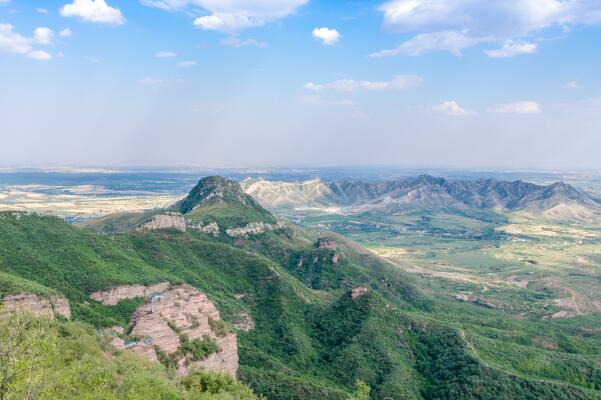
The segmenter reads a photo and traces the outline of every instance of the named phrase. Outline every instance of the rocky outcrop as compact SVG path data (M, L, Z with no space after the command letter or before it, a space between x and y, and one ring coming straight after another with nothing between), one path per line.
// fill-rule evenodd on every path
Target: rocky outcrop
M137 228L139 230L147 230L170 229L176 229L182 231L186 231L186 220L181 214L173 213L163 214L154 215L150 221L144 224Z
M266 232L284 228L284 225L281 221L275 224L271 224L262 222L253 222L243 227L237 228L230 228L226 230L226 234L231 237L247 237L245 236L260 234Z
M335 241L331 239L325 238L319 238L315 245L318 249L324 249L335 250L337 249L337 245Z
M351 298L354 300L364 295L368 292L369 289L366 287L356 287L351 290Z
M215 222L204 224L199 221L191 221L186 219L182 214L176 213L167 213L165 214L160 214L156 215L148 222L137 228L137 230L148 230L171 229L175 229L184 232L189 229L201 232L206 234L210 234L214 236L218 236L220 232L219 227Z
M484 306L490 308L497 309L501 308L500 306L494 303L493 303L486 299L480 297L474 296L470 294L460 293L455 296L455 299L460 301L473 303L479 305Z
M134 285L124 285L115 287L105 291L95 292L90 295L91 298L105 305L116 305L121 301L126 299L143 298L147 298L153 295L164 292L169 288L170 284L167 282L163 282L152 286Z
M157 360L156 349L176 359L178 367L178 374L185 375L194 367L200 367L228 374L236 378L238 366L237 339L235 333L226 333L219 336L211 327L211 321L220 321L219 311L207 297L191 286L179 286L171 289L167 286L162 286L163 290L157 293L156 289L160 285L155 285L148 302L140 306L135 312L131 321L131 335L141 339L137 342L128 344L121 339L112 341L114 346L123 350L133 351L141 354L153 361ZM184 336L190 341L207 337L216 343L219 350L202 360L195 361L188 355L180 354L181 338ZM131 292L131 286L114 288L105 293L120 293ZM151 292L151 287L145 289L145 293ZM109 301L113 302L116 297L112 296Z
M202 222L198 221L187 221L187 228L193 230L212 235L217 237L220 233L220 229L216 222L211 222L207 224L203 224Z
M238 317L237 321L233 322L232 326L233 324L234 329L241 331L247 332L255 328L255 323L248 313L244 312L241 312Z
M54 296L50 298L44 298L34 294L28 293L22 293L17 295L10 295L5 297L2 302L5 310L10 312L14 312L18 311L23 312L28 312L38 316L47 317L54 319L57 315L67 319L71 319L71 310L68 301L64 298L58 296Z

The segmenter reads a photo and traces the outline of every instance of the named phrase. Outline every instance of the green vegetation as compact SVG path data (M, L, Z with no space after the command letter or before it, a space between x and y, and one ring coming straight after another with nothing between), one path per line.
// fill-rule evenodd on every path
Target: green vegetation
M190 354L193 361L198 361L206 359L210 355L220 351L219 347L215 341L207 336L203 336L202 339L197 339L190 341L187 336L181 334L180 339L181 344L180 347L180 351L185 355Z
M174 206L175 210L187 215L187 218L204 222L216 222L222 227L244 226L252 222L276 223L275 218L250 196L244 193L237 182L220 177L214 176L201 179L185 198Z
M106 307L89 299L89 293L119 284L188 283L206 294L218 307L224 321L208 321L218 337L231 332L227 322L236 321L243 312L253 317L254 330L237 332L240 362L239 379L259 394L274 399L532 399L597 399L601 391L601 319L594 315L569 321L540 319L559 309L553 303L558 291L547 278L545 287L492 284L483 287L476 278L493 276L519 282L531 278L526 269L548 267L543 251L505 253L509 242L495 227L508 221L502 216L484 212L467 215L362 216L358 217L328 216L330 223L390 259L394 264L386 263L339 235L330 235L337 248L319 248L314 244L324 233L314 234L294 227L245 238L212 238L194 231L161 230L150 232L130 231L111 236L85 232L53 218L4 214L0 221L0 278L11 291L27 290L65 295L73 308L73 319L98 327L125 326L140 299ZM190 219L198 212L230 223L251 221L240 216L255 209L236 193L227 193L217 202L200 188L179 205ZM167 378L165 390L221 396L218 387L229 387L231 380L194 374L180 382ZM206 339L191 341L182 336L182 351L198 361L218 350L214 342ZM173 358L159 351L161 364L153 367L162 377L175 366ZM412 277L400 269L408 264L424 274ZM475 299L463 302L454 298L457 293L467 293ZM449 279L449 273L462 274L470 280ZM366 289L353 297L352 289L360 286ZM56 326L87 326L79 323ZM545 238L536 243L549 245ZM86 337L99 339L92 332Z
M92 327L83 323L55 322L19 314L0 314L0 400L32 399L90 399L191 400L204 399L209 400L240 399L249 400L256 399L249 388L235 382L229 377L211 373L198 371L181 381L173 377L159 364L149 363L133 353L116 351L99 338Z
M215 335L219 337L223 337L230 333L232 331L230 327L225 321L221 320L215 320L209 317L208 322L211 329L215 334Z

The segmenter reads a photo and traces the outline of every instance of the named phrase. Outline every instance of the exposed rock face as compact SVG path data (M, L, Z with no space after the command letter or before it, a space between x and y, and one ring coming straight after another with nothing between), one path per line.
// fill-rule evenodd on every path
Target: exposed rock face
M139 227L138 230L148 230L169 229L173 228L182 231L186 231L186 220L182 215L174 213L167 214L162 214L156 215L148 222Z
M90 297L95 300L100 302L105 305L116 305L121 301L127 299L132 299L140 297L147 298L155 294L161 293L167 290L170 285L168 282L165 282L147 287L142 285L126 285L115 287L110 290L92 293Z
M226 234L231 237L247 237L245 236L260 234L269 231L280 229L284 227L283 223L279 222L276 224L271 224L260 222L254 222L249 224L244 227L238 228L231 228L226 230Z
M337 249L337 245L335 241L331 239L325 238L321 238L317 240L316 246L317 248L322 249L336 250Z
M239 317L238 321L237 321L232 324L234 328L234 329L242 331L247 332L255 328L255 323L251 317L250 316L250 315L245 312L240 312Z
M220 231L218 225L214 222L207 224L206 225L199 221L189 221L182 215L178 213L167 213L165 214L160 214L156 215L148 222L137 228L137 230L148 230L171 229L176 229L184 232L188 229L190 229L215 236L218 236Z
M356 287L351 290L351 296L353 300L354 300L362 296L367 293L369 289L366 287Z
M220 232L220 229L216 222L212 222L205 225L201 222L197 221L187 221L187 228L207 234L210 234L214 236L218 236Z
M209 324L210 319L216 321L220 320L219 312L212 302L203 294L189 286L181 286L171 289L165 284L146 288L143 293L153 293L149 302L139 307L134 314L131 321L132 335L144 339L139 342L128 345L121 341L115 339L113 345L118 348L130 350L141 354L154 361L158 359L154 346L159 347L162 352L177 357L178 367L178 374L183 375L188 373L192 367L199 366L214 371L226 373L236 378L238 366L237 339L235 334L229 333L221 337L217 336ZM191 341L208 337L216 343L220 350L201 361L194 361L178 353L181 343L180 336L185 336ZM131 293L132 286L112 288L108 293ZM113 296L108 300L112 303L117 297ZM134 292L140 293L139 287ZM164 290L157 291L157 287Z
M71 319L71 312L69 304L67 300L61 297L55 296L48 299L40 297L37 295L29 293L22 293L17 295L10 295L5 297L2 302L6 310L10 312L20 311L24 312L28 312L38 316L48 317L53 319L57 316L61 316L67 319Z
M61 297L55 296L50 299L53 309L55 315L59 315L67 319L71 319L71 311L69 303L66 299Z

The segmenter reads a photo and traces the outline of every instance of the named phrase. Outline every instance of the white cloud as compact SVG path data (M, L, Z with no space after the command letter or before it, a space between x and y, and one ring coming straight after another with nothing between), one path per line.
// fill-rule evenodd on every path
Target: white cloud
M383 51L375 54L385 55L412 54L401 47L408 47L415 46L415 41L422 35L420 42L420 51L413 54L424 54L427 49L428 39L445 32L448 37L451 31L468 38L463 40L463 47L457 46L441 46L440 40L429 40L431 50L448 50L455 53L483 42L493 41L502 43L508 40L522 39L551 27L569 28L577 25L601 23L601 2L596 0L427 0L388 0L378 8L384 14L384 24L389 30L406 33L413 33L418 35L401 45L399 51ZM524 50L533 52L532 47L522 48L515 47L514 51Z
M199 7L208 14L194 19L194 26L207 30L213 30L225 32L235 32L248 28L261 26L272 21L283 18L292 14L300 7L308 2L307 0L192 0L141 0L142 4L166 10L181 10L189 6Z
M182 61L177 64L178 67L183 68L187 68L192 67L198 65L198 62L194 61Z
M52 43L52 39L54 35L53 31L49 28L45 27L39 27L34 30L33 36L33 40L35 43L42 44L50 44Z
M55 58L61 59L64 58L64 54L63 52L59 52L55 54Z
M14 27L10 24L6 23L0 23L0 51L19 54L23 54L33 59L40 60L50 60L52 57L49 53L33 48L33 44L48 44L52 35L48 32L52 32L46 28L37 28L31 38L28 38L14 31Z
M108 5L105 0L73 0L73 3L64 5L60 11L61 15L65 17L78 17L84 20L97 23L120 25L124 24L126 21L119 9Z
M399 75L388 81L360 81L347 79L334 81L329 83L319 84L309 82L304 85L305 89L318 92L327 90L347 92L366 91L385 91L400 90L419 86L424 81L421 77L413 75Z
M230 36L232 37L225 38L220 41L220 44L223 46L240 48L241 47L248 47L246 46L254 47L265 48L269 45L265 42L258 41L254 39L241 39L236 36Z
M13 25L6 23L0 23L0 50L15 53L23 54L29 52L31 49L31 40L13 31Z
M332 45L336 44L339 40L341 36L337 30L324 27L321 28L315 28L312 32L313 37L321 41L326 45Z
M170 51L160 51L156 53L155 52L155 57L158 58L174 58L178 55L174 52Z
M51 60L52 56L47 52L42 50L36 50L29 52L27 55L28 57L37 60L44 61Z
M577 81L569 81L565 86L565 88L570 89L579 89L580 87L580 86Z
M10 2L10 0L0 0L0 4L5 4Z
M538 49L538 45L533 43L515 41L511 40L506 40L503 44L501 48L497 49L489 50L485 50L485 52L489 57L494 58L499 58L510 57L518 55L536 53Z
M443 31L439 32L420 34L406 41L396 48L382 50L371 54L370 57L375 58L379 58L398 55L417 56L434 51L447 51L459 57L463 49L471 47L481 42L487 40L482 38L478 39L461 32L453 31Z
M59 36L64 37L71 37L72 35L72 31L68 28L66 28L59 32Z
M99 64L100 62L100 60L94 57L86 56L82 57L87 61L93 64Z
M36 11L41 14L48 14L48 10L44 8L36 8ZM2 2L1 0L0 3Z
M521 102L516 102L500 104L495 105L489 108L489 112L497 113L502 114L537 114L542 112L540 105L534 101L519 101Z
M435 110L442 112L450 116L464 116L469 113L463 108L455 101L446 101L439 105L435 106Z

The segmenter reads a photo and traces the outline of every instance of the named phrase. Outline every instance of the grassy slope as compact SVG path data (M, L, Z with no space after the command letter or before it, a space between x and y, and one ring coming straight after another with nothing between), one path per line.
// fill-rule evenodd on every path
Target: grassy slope
M42 400L61 399L73 399L190 400L197 399L214 400L257 400L249 388L233 381L232 377L197 371L187 378L181 380L166 372L160 364L154 364L133 353L117 351L107 344L110 338L98 336L92 326L79 322L61 322L36 319L26 315L8 315L0 313L0 340L3 344L0 359L1 371L8 371L0 383L0 398L8 400L30 398Z
M485 312L471 305L456 306L426 299L403 280L405 275L391 272L382 264L343 245L339 249L342 258L332 274L333 264L323 263L308 279L289 262L299 252L310 257L316 252L311 238L292 230L287 236L270 233L254 239L230 244L211 241L196 234L167 231L125 234L112 237L83 232L56 219L24 216L19 219L4 213L0 223L0 270L9 276L16 276L15 282L27 279L64 294L71 301L75 318L97 325L126 324L136 302L122 303L116 307L106 307L89 300L88 293L116 284L184 281L196 286L216 302L226 320L232 321L244 310L256 321L256 330L239 334L240 377L257 391L273 398L296 399L343 399L352 388L355 379L360 378L372 386L374 398L486 398L496 392L502 399L517 391L526 398L597 398L596 394L573 386L559 385L563 381L586 387L599 387L598 368L592 360L584 360L577 353L596 347L595 343L583 339L572 351L544 352L547 357L562 362L551 377L498 361L496 366L488 361L497 357L512 357L513 342L530 326L528 321L514 321L493 310ZM371 292L353 302L345 289L360 284L371 286ZM515 331L515 337L495 337L492 333L504 324ZM585 381L574 379L582 367L589 371ZM316 292L300 282L318 282ZM472 352L473 344L486 350L481 354ZM241 300L236 299L235 294L245 294ZM467 335L460 336L461 329L467 329ZM513 374L500 373L494 367ZM557 383L544 383L553 378Z

